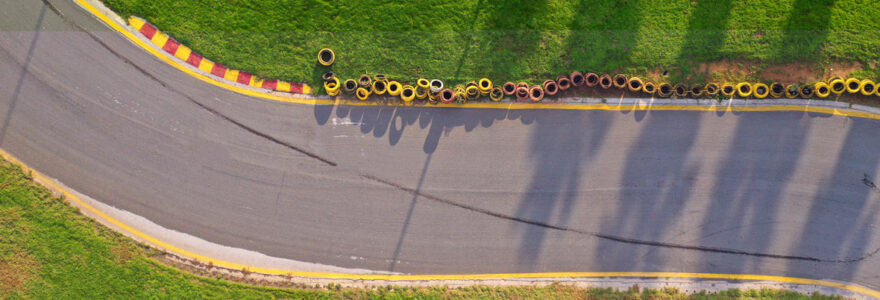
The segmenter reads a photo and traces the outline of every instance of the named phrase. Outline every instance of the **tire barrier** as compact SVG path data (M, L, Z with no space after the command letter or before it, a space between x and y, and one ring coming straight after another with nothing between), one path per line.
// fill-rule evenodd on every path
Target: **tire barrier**
M594 87L598 85L600 81L600 76L594 73L587 73L585 76L585 83L587 87Z
M859 79L853 78L849 78L845 81L846 83L846 91L851 94L858 93L861 89L861 82Z
M831 90L828 84L824 82L817 82L814 86L814 93L817 97L822 98L826 98L831 94Z
M627 83L627 77L622 74L618 74L614 76L613 81L613 85L617 88L622 89L626 87Z
M405 102L407 103L412 101L416 98L415 88L410 85L404 85L400 93L401 99Z
M430 91L434 93L438 93L443 89L444 85L442 81L438 79L435 79L430 82Z
M604 74L600 77L599 78L599 86L604 89L607 89L611 87L612 85L612 80L609 74Z
M636 77L631 77L628 82L627 87L631 92L637 92L641 91L644 85L644 83L640 78Z
M425 99L427 98L429 93L429 89L426 87L418 86L416 87L415 88L415 94L417 99Z
M747 98L752 95L753 91L753 88L751 84L746 82L743 82L736 85L737 95L738 95L743 98Z
M401 94L402 90L402 85L398 82L393 80L388 82L387 87L387 91L388 95L393 96L397 96Z
M324 48L319 51L318 56L318 61L321 65L325 66L329 66L333 64L335 60L335 54L331 49L327 48Z
M754 90L753 94L756 98L760 99L764 99L765 98L769 95L770 91L769 87L766 84L762 83L757 83L752 86Z
M714 97L718 94L719 90L719 88L717 84L713 83L709 83L704 86L704 91L705 95L710 97Z
M498 101L498 96L510 95L522 100L533 97L533 91L547 96L579 86L609 88L613 86L660 97L685 96L688 92L697 97L704 95L713 96L718 92L729 97L737 96L763 98L767 97L810 98L814 96L825 98L835 94L839 95L844 93L880 96L880 89L875 81L867 79L833 77L825 82L802 85L785 85L776 81L768 86L760 83L753 84L744 82L736 85L725 84L720 87L716 84L710 83L697 90L684 88L684 95L678 90L678 84L674 86L667 83L655 84L629 77L624 74L617 74L612 78L609 74L598 75L597 73L576 71L571 73L557 76L553 84L547 83L541 86L515 85L508 83L501 87L494 86L488 78L484 78L475 83L477 90L476 96L472 88L459 90L460 102L481 97L488 97L493 101ZM127 19L130 26L161 49L177 59L215 78L260 89L281 92L311 94L312 88L306 84L272 79L262 79L248 72L230 69L221 64L208 60L166 34L161 32L153 25L140 18L133 16ZM408 90L406 98L423 99L433 102L445 99L440 91L448 90L453 93L452 98L456 96L454 90L445 88L443 82L437 79L430 81L424 78L418 78L414 86L405 86L399 82L389 80L384 74L377 74L372 78L366 74L355 80L349 79L341 82L331 70L321 75L327 95L335 96L341 93L354 94L358 99L365 100L373 94L380 95L387 93L393 96L401 96L402 90ZM318 51L317 57L319 64L328 67L335 63L335 52L328 48L323 48Z
M541 86L535 85L529 89L529 98L534 102L541 102L545 95L545 93Z
M831 92L838 95L842 94L846 89L846 85L843 79L837 78L832 78L834 79L830 80L828 84L829 84L831 88Z
M513 95L516 91L516 85L512 82L507 82L503 85L502 89L504 94L508 96L509 96Z
M661 83L657 90L658 96L665 98L667 98L674 94L674 89L672 85L668 83Z
M770 96L777 99L782 97L783 96L785 92L785 88L782 84L777 82L773 82L769 87L770 91Z
M814 93L814 87L809 85L805 85L799 88L799 97L804 99L808 99L813 97Z
M557 94L559 90L558 86L556 82L552 80L546 80L543 84L542 88L543 88L544 93L548 96L552 96Z
M497 86L494 86L491 90L489 96L491 101L497 102L501 101L504 95L504 92L503 92L501 87Z
M364 101L370 96L371 92L367 90L367 89L363 87L359 87L356 91L356 96L359 100Z
M379 95L385 94L387 87L387 82L384 80L375 80L377 81L373 81L371 91L376 94Z
M736 87L733 84L729 83L723 83L720 91L723 96L731 98L735 95L736 91Z
M799 91L798 86L794 85L787 85L785 89L785 95L786 97L791 99L796 98L799 96Z
M569 89L572 85L571 81L567 75L559 75L558 77L557 75L556 83L560 91L564 91Z
M453 90L447 88L440 91L439 96L439 100L444 103L448 103L446 104L452 103L455 99L455 94Z
M362 75L358 80L358 83L360 87L364 87L364 88L373 86L372 85L372 79L370 76L366 75Z
M585 84L585 77L583 73L575 71L576 72L571 73L570 77L571 83L572 81L572 86L577 87Z
M344 81L343 86L343 90L346 94L350 94L354 93L358 86L357 82L353 79L348 79Z
M656 85L652 82L648 81L650 82L645 82L642 88L642 91L646 94L650 96L654 95L657 89Z
M673 95L679 98L683 98L687 96L688 92L688 89L684 84L680 83L674 86L673 91Z
M704 93L703 86L699 85L692 85L689 91L690 95L694 98L700 98L704 96L705 95Z
M519 86L517 86L516 91L516 95L517 101L521 102L526 101L529 97L529 91L527 87Z
M872 95L876 93L876 84L873 80L865 79L861 81L861 85L862 87L860 91L862 95L868 96Z

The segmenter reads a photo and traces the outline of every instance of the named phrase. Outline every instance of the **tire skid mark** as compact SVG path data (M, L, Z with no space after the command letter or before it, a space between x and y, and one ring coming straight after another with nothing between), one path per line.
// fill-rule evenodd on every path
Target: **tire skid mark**
M185 94L178 91L170 87L163 81L157 77L151 74L116 51L85 28L69 20L52 4L47 0L41 1L68 24L75 27L88 35L95 41L125 63L133 67L141 73L159 84L168 90L173 92L185 98L208 112L229 122L250 133L310 157L335 168L338 164L316 154L298 147L252 128L202 103Z
M677 249L726 254L740 255L756 257L780 259L805 261L825 263L852 263L861 261L870 257L880 252L880 248L858 258L830 259L825 259L814 257L776 254L770 253L752 252L728 248L708 247L669 243L653 241L634 239L618 236L586 231L525 219L519 217L507 215L472 206L467 205L444 199L409 188L372 175L367 175L361 174L363 178L412 194L431 200L478 213L515 222L536 226L548 229L574 233L627 244L641 245Z

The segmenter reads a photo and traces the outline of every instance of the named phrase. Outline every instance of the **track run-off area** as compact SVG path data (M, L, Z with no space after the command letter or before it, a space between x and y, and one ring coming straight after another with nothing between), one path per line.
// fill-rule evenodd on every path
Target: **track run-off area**
M344 268L408 274L467 274L569 272L662 272L756 274L849 282L880 289L880 235L877 231L880 190L874 182L880 163L880 120L802 111L693 111L502 109L288 104L244 95L199 80L159 60L70 1L2 1L0 23L0 147L34 169L99 202L142 217L162 227L224 246L255 251L274 257Z

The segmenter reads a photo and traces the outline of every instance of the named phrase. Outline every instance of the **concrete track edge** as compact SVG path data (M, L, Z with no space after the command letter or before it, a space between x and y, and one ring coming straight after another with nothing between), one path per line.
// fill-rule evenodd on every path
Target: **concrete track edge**
M119 214L128 214L136 218L140 217L103 204L68 188L61 183L29 167L0 148L0 156L20 166L32 175L34 180L79 209L82 213L123 234L157 249L171 253L192 265L207 263L220 269L235 272L241 270L263 276L268 280L293 280L311 283L339 283L349 286L412 285L420 286L431 285L463 286L478 284L493 285L548 284L554 282L568 283L586 287L610 287L622 289L635 285L646 288L674 287L686 292L717 291L733 288L749 289L767 287L793 290L804 293L817 292L855 298L880 298L880 292L859 285L835 281L764 275L660 272L589 272L413 275L383 273L366 270L342 268L270 257L243 249L228 249L238 257L226 260L186 250L168 243L164 236L158 237L145 233L144 226L159 226L148 221L127 223L118 220ZM880 119L880 109L840 102L803 100L784 100L772 105L755 104L756 101L734 100L717 102L712 100L650 100L620 98L612 104L600 103L595 99L571 99L570 103L554 104L473 103L463 106L477 108L607 110L646 110L747 111L806 111L853 117ZM96 0L73 0L97 18L158 58L199 79L240 93L265 99L308 104L338 104L340 101L317 97L298 97L284 96L227 84L190 70L167 57L130 32L120 18ZM247 255L263 256L260 264L248 264ZM175 233L193 240L198 238L163 228L158 229L171 233ZM355 102L354 105L385 105ZM579 101L583 104L570 104Z

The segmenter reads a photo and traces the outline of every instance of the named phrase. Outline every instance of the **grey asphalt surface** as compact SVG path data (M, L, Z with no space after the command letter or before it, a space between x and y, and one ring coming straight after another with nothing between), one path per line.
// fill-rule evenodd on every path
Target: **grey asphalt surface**
M799 112L646 112L450 109L431 108L314 106L281 103L243 96L196 80L150 56L67 1L0 1L0 146L31 166L100 201L145 217L161 225L225 245L254 250L273 256L345 267L412 273L474 273L596 271L660 271L762 274L848 281L880 289L880 233L876 232L880 190L873 183L880 164L880 125L878 121Z

